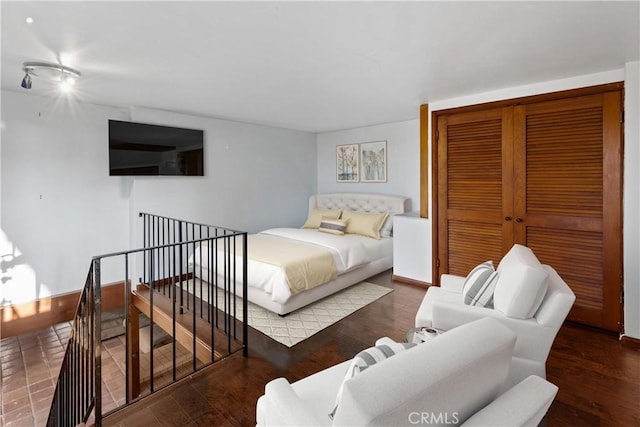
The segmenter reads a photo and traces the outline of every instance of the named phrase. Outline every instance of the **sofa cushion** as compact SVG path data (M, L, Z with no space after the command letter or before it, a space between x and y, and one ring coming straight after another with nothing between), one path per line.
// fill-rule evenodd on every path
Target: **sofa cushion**
M541 266L539 261L531 249L525 246L518 244L514 244L510 250L506 253L498 265L496 270L500 272L506 265L521 264L523 263L527 265L536 266Z
M467 305L490 308L494 308L494 304L493 302L495 289L499 278L499 272L493 271L484 282L479 284L465 296L464 303Z
M542 301L547 290L548 274L530 249L524 246L516 244L503 258L498 267L499 278L496 284L493 301L494 308L509 317L521 319L528 319L534 316Z
M449 421L455 411L460 423L485 406L497 396L506 380L513 353L516 336L510 329L494 319L485 318L442 333L438 338L412 348L373 366L345 382L340 405L335 414L334 425L410 425L414 419L407 419L412 412L422 413L449 414Z
M486 306L492 300L493 288L490 289L490 295L485 285L494 272L495 272L492 261L487 261L474 267L466 278L462 290L463 300L466 305L477 305Z
M388 339L383 341L377 342L375 347L371 347L360 352L353 358L336 396L336 403L333 410L329 415L330 418L333 418L341 399L344 386L344 383L366 369L412 347L416 346L416 344L410 343L397 343Z
M464 304L460 293L450 292L440 287L434 286L428 287L428 289L416 314L415 321L415 327L432 327L433 313L433 305L435 301L444 301L463 306Z

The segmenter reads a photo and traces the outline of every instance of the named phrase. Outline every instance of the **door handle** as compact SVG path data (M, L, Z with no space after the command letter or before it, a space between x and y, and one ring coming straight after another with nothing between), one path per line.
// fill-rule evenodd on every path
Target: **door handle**
M523 219L519 217L518 217L514 220L519 223L523 222Z
M509 216L507 216L503 219L506 221L511 221L512 218Z

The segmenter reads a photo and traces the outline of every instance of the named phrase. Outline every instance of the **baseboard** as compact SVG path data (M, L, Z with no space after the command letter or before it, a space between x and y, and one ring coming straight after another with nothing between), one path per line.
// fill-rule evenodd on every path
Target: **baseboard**
M624 335L623 334L620 338L620 342L625 346L627 346L633 348L640 349L640 339L631 337Z
M431 284L427 282L420 281L418 280L392 274L391 278L394 281L400 282L417 286L427 288L431 286Z
M69 293L57 295L22 304L4 307L0 308L0 338L5 338L31 332L74 319L81 291L75 291ZM124 281L101 286L101 297L102 311L110 311L124 306Z

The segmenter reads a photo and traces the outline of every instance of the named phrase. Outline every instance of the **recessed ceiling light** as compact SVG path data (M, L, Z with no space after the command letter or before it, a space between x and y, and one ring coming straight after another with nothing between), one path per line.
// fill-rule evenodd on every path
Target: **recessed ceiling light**
M29 16L25 20L26 23L30 25L31 24L33 24L34 20L33 18Z

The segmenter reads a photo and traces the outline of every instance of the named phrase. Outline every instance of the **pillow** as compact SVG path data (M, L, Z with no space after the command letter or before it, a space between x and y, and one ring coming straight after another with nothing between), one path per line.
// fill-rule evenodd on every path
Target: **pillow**
M548 274L530 248L516 244L510 250L502 259L497 270L500 274L494 293L494 308L509 317L521 319L528 319L534 316L546 293L548 286Z
M328 219L336 219L340 218L342 211L338 209L339 210L331 210L319 209L315 208L310 210L308 217L302 228L319 228L321 220L325 217Z
M473 268L466 278L462 290L463 300L466 305L470 305L486 307L493 306L493 292L497 279L497 275L494 269L492 261L486 261Z
M485 282L478 285L466 295L464 303L468 305L489 308L494 308L494 294L496 286L500 276L499 271L493 271Z
M548 286L548 274L542 266L536 267L524 264L518 265L505 265L500 272L500 276L495 288L494 297L494 308L500 311L508 317L520 319L529 319L533 317L538 309L546 293Z
M389 213L368 213L354 212L350 210L344 210L342 213L342 219L345 219L349 221L347 225L346 233L353 234L358 234L376 239L380 239L380 231Z
M348 220L335 219L331 219L324 216L321 221L319 226L318 231L332 234L337 235L344 235L347 226Z
M380 236L383 237L392 237L393 233L393 217L396 215L393 213L388 213L388 215L385 221L384 222L382 229L380 231Z
M341 399L345 382L374 364L379 363L393 356L417 345L413 343L400 343L394 342L387 338L387 340L376 342L376 347L371 347L360 352L353 358L338 391L334 408L328 416L333 419Z
M498 265L497 270L500 271L507 265L521 264L525 264L531 266L541 267L541 264L531 249L525 246L518 244L514 244L511 249L507 252Z

